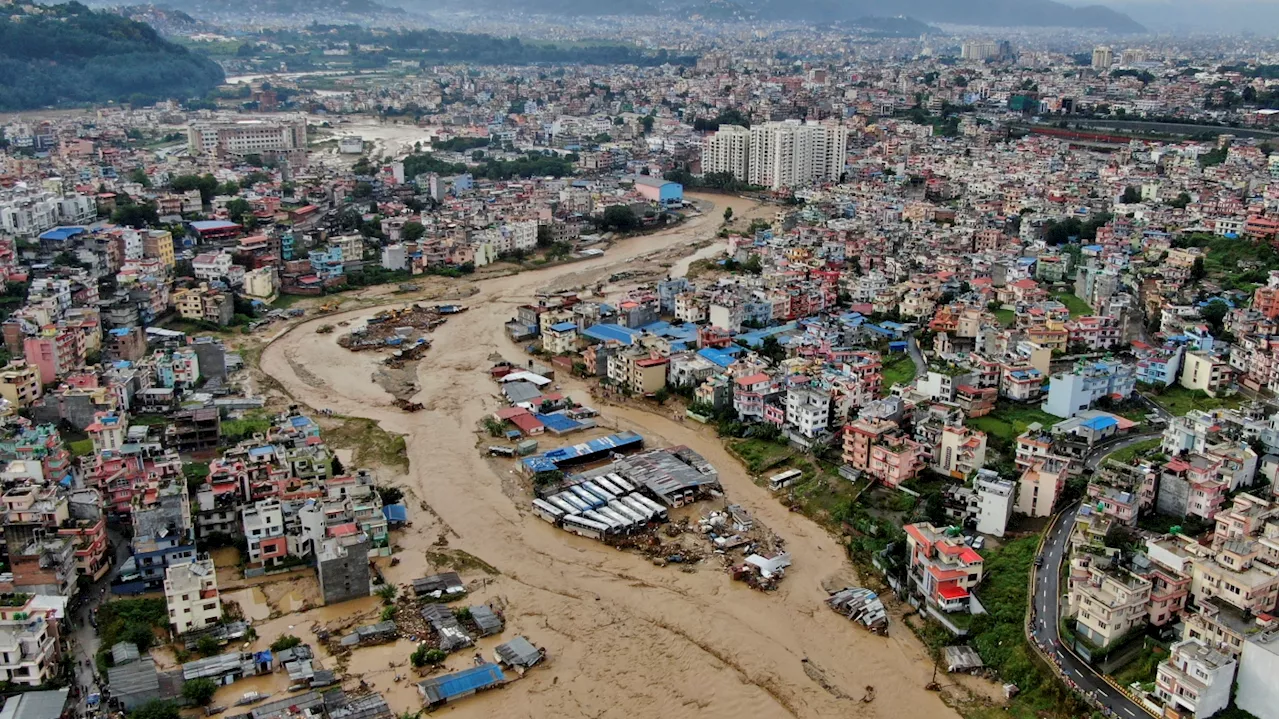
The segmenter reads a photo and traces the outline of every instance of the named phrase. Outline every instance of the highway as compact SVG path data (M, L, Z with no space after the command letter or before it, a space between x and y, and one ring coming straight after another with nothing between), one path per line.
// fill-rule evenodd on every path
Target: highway
M1116 716L1137 719L1148 714L1145 709L1107 683L1086 663L1075 654L1062 648L1058 618L1065 587L1060 586L1061 566L1066 557L1066 551L1079 501L1063 511L1049 528L1041 555L1042 567L1035 568L1032 635L1034 640L1056 662L1060 675L1070 686L1091 697ZM1094 449L1085 459L1086 468L1093 470L1108 455L1127 446L1159 436L1159 432L1149 432L1130 436Z

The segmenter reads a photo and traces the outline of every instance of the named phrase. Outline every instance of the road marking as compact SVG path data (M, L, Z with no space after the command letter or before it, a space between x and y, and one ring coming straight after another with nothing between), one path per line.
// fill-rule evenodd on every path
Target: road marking
M1127 713L1131 716L1136 716L1132 710L1127 707L1122 707L1126 713Z
M1071 670L1077 675L1077 676L1082 678L1083 676L1078 670L1074 669Z

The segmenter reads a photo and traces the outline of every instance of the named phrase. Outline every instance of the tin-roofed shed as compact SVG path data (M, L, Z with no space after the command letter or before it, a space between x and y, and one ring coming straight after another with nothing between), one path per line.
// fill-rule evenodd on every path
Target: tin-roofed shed
M503 620L487 605L475 605L468 608L472 619L478 627L480 636L488 636L499 633L503 630L504 626Z
M545 657L545 652L537 648L523 636L518 636L507 642L499 645L495 649L495 658L501 665L523 669L527 669L541 662Z
M433 707L502 685L506 679L500 667L495 664L488 663L479 666L453 673L430 678L418 684L418 688L426 706Z

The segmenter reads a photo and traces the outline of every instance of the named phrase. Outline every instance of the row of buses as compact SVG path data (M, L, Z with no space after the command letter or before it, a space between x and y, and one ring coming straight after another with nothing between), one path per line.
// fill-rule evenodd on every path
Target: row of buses
M637 491L634 485L614 472L589 479L570 486L556 494L532 500L534 511L541 518L579 536L600 539L610 535L629 534L644 528L654 522L665 522L668 518L666 508Z

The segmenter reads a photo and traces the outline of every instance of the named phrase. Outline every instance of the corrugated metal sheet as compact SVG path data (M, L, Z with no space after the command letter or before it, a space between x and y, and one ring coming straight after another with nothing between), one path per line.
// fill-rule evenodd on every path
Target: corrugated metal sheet
M505 681L505 676L498 665L489 663L461 671L428 679L418 685L427 703L432 705L446 702L472 694L478 691L494 687Z

